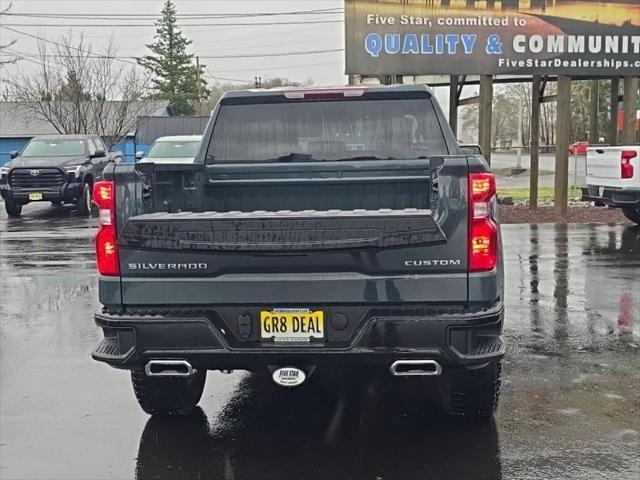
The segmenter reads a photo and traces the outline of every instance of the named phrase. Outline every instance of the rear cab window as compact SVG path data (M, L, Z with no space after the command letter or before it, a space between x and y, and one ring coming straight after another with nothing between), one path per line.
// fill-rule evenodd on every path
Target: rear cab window
M416 159L449 153L439 120L430 97L410 98L360 97L339 99L289 100L283 95L257 96L238 99L232 97L221 102L207 151L207 163L370 160L383 159Z
M177 140L175 141L162 141L154 143L148 154L148 158L173 158L194 157L198 152L200 145L200 141L191 141Z

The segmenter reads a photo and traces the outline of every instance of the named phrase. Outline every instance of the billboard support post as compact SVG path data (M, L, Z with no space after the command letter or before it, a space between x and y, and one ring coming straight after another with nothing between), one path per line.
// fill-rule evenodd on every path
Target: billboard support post
M593 145L599 143L598 126L599 100L599 80L592 80L590 87L590 103L589 126L589 143Z
M613 77L611 80L611 88L610 111L611 114L609 128L609 136L608 141L609 145L613 146L617 146L618 134L618 122L619 100L619 77Z
M451 75L450 78L449 103L449 124L451 129L456 137L457 139L458 104L459 98L458 93L458 89L459 79L458 75Z
M539 165L539 152L540 130L540 102L542 94L541 85L542 87L542 79L540 75L533 76L532 87L531 133L530 144L531 152L530 157L531 161L530 170L530 210L536 210L538 206Z
M485 158L490 165L491 163L491 145L492 123L493 84L493 75L480 75L480 81L479 104L479 142Z
M631 145L636 143L635 134L636 112L638 108L637 104L638 90L638 78L630 76L624 76L624 83L623 110L624 114L622 142L625 145Z
M557 134L555 160L555 178L554 207L555 215L566 216L568 209L568 174L569 158L568 151L570 136L571 113L570 109L571 91L571 77L567 76L558 76L557 83L557 120L556 122Z

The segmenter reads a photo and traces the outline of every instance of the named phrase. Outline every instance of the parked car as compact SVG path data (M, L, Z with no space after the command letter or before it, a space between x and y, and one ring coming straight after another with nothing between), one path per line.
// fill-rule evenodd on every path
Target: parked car
M92 200L91 196L93 183L102 179L102 174L106 164L122 162L122 152L108 152L101 138L95 135L57 135L53 136L38 136L29 141L22 152L12 152L10 161L0 168L0 193L4 201L7 214L11 217L19 217L25 203L47 201L55 205L74 203L81 214L88 214L91 209Z
M569 154L574 155L585 155L587 154L587 150L589 146L589 142L585 141L581 141L573 143L569 147Z
M158 138L153 144L146 155L141 151L136 153L136 158L142 162L165 163L193 163L196 155L200 147L202 135L195 135L193 136L170 136Z
M495 179L484 158L461 155L441 108L427 86L407 85L324 89L296 89L226 92L215 110L194 165L146 163L108 167L104 180L94 186L101 224L96 239L101 309L94 317L105 337L93 352L94 359L129 371L140 407L151 415L181 415L192 411L202 395L207 370L239 369L268 372L276 384L287 387L301 386L316 370L347 370L356 378L366 369L378 369L402 382L417 377L433 377L426 387L440 390L448 412L469 417L488 417L494 414L499 395L503 354L504 279Z
M640 146L617 146L615 147L588 148L586 167L587 173L587 186L581 189L583 200L596 202L598 204L622 209L626 217L640 225Z
M466 154L467 155L478 155L482 156L483 155L482 150L480 145L476 144L460 144L459 147L462 153Z

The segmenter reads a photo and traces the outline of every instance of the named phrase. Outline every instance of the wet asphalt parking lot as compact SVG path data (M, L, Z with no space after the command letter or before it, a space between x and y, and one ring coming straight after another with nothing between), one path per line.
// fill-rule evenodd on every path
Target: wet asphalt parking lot
M26 207L23 218L14 221L0 215L0 479L12 479L324 479L451 479L640 479L640 229L627 225L505 225L503 231L507 280L505 336L509 344L501 404L494 422L469 424L446 417L432 403L427 386L402 379L332 377L318 371L307 385L294 391L278 389L266 380L240 372L227 375L210 371L200 410L189 418L173 421L150 419L137 407L127 374L91 360L89 353L101 337L91 315L98 306L92 242L95 220L78 217L70 210L38 205Z

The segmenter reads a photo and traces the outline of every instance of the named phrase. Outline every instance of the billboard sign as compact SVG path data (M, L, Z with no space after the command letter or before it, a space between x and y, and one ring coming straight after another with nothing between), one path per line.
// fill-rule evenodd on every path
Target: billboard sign
M404 75L498 74L551 74L585 76L640 75L640 0L620 0L611 2L560 0L345 0L346 44L346 73L361 75L399 74Z

